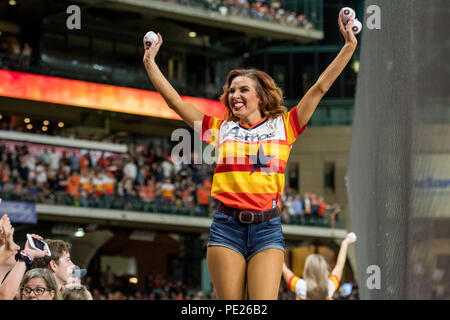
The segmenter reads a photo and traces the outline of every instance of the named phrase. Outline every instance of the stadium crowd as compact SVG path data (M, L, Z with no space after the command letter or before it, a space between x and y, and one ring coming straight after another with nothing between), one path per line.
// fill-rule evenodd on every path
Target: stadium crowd
M168 2L176 3L192 7L202 8L208 10L218 12L224 16L230 15L245 18L250 18L260 20L275 22L284 25L299 27L310 29L314 29L313 24L309 21L307 19L305 14L298 14L292 11L286 10L281 7L280 1L260 0L168 0Z
M122 154L57 147L7 141L0 141L0 195L6 200L27 201L31 202L101 208L146 211L158 211L173 213L177 210L184 210L180 214L211 216L218 202L210 196L212 178L214 167L206 164L177 164L172 161L168 148L150 144L146 146L140 145L130 148L130 153ZM333 228L338 218L340 209L338 204L328 205L323 198L314 193L306 192L303 197L291 188L287 188L280 201L283 223L308 224L312 221L327 221L324 213L329 212Z

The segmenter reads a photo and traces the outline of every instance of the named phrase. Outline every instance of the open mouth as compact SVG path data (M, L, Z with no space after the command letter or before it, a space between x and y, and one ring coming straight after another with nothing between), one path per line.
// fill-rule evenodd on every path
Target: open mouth
M233 110L237 110L235 111L239 110L245 106L245 104L241 102L238 102L236 103L232 106Z

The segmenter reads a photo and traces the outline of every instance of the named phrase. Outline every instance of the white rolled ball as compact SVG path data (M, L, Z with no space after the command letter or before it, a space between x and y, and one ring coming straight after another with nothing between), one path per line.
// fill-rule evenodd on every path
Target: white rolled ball
M362 28L362 24L358 19L354 19L353 21L352 30L355 35L359 34L361 32Z
M351 233L348 233L347 237L353 240L356 240L357 238L356 234L353 232L349 232Z
M146 33L143 39L144 45L144 46L149 47L150 47L153 42L157 43L159 39L156 33L152 31L150 31Z
M356 15L355 11L351 8L349 7L345 7L341 9L342 13L342 19L345 26L347 24L349 19L351 18L355 19Z

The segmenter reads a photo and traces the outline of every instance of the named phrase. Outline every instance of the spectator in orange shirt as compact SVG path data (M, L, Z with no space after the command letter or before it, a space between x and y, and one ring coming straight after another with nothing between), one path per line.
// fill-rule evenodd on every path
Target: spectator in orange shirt
M77 205L79 204L80 196L80 185L81 187L79 172L78 170L75 170L69 178L68 185L67 183L66 191L72 204Z
M136 193L134 189L134 180L130 178L125 174L124 175L121 181L119 182L118 187L118 194L123 197L124 205L124 209L127 210L131 209L131 202L132 198L136 195Z
M319 202L318 209L317 214L318 212L318 216L321 220L324 216L325 212L325 210L330 208L330 206L324 201L323 197L319 197Z
M104 152L102 152L100 157L97 162L97 166L104 169L110 166L110 162L107 157L106 158Z
M155 182L153 177L151 178L146 180L146 184L142 183L140 187L139 188L139 195L142 200L148 202L153 202L155 198Z
M79 167L81 172L84 168L85 169L89 168L89 161L87 157L89 156L86 154L82 156L81 156L79 160Z
M197 191L197 199L201 214L204 215L208 215L209 206L210 200L210 196L211 190L204 183L203 185L199 185Z

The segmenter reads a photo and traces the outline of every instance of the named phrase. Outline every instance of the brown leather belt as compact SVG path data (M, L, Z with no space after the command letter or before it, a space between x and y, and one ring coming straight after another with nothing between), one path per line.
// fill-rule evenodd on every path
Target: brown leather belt
M221 201L218 205L218 210L234 218L242 223L249 224L256 223L267 222L271 219L280 216L280 209L278 206L274 208L264 211L251 212L249 211L241 210L224 205Z

